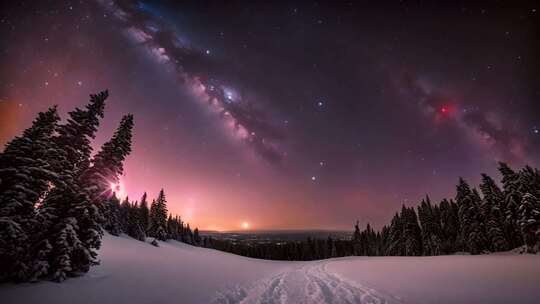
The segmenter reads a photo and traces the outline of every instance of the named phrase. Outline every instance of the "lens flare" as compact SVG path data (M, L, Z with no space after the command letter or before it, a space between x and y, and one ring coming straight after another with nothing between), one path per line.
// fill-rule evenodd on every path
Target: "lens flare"
M124 185L123 185L122 181L118 181L117 183L111 182L110 184L110 188L113 193L120 199L123 199L127 197L127 193L126 193Z

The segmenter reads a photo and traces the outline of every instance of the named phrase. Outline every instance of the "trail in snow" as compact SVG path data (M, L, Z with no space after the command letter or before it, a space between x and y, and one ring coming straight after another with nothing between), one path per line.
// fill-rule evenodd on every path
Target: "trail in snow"
M325 303L332 304L395 304L402 303L398 299L362 285L342 278L327 270L328 261L311 262L281 273L268 279L262 280L246 286L238 286L222 292L215 298L214 303L219 304L319 304Z

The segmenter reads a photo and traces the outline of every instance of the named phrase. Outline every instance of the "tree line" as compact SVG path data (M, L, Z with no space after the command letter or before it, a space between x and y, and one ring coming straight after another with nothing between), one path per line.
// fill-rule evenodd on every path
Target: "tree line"
M490 176L483 174L479 190L470 186L464 179L460 178L457 185L455 199L444 199L438 204L433 204L427 195L416 208L403 205L400 211L395 213L390 223L377 232L368 224L361 230L357 221L351 238L347 240L323 239L309 239L299 242L260 244L246 244L212 238L204 239L201 245L233 253L256 258L286 260L309 260L348 256L429 256L451 254L459 252L467 252L471 254L479 254L506 251L523 246L526 252L533 253L540 252L540 171L527 166L517 172L501 161L498 169L502 177L502 190Z
M105 230L112 234L117 236L124 233L140 241L146 241L147 236L162 241L175 240L194 245L201 245L202 241L197 228L191 229L189 223L184 223L179 216L168 213L166 197L163 188L159 193L158 197L151 202L150 207L148 205L146 192L141 198L140 202L136 201L132 202L127 197L121 201L114 194L110 197L108 207L108 216L103 226Z
M71 276L89 271L90 266L98 264L97 251L100 247L102 233L101 224L105 215L106 200L110 193L110 182L116 182L123 171L123 161L131 151L133 116L129 114L124 116L114 134L92 158L91 142L104 115L105 101L109 93L106 91L90 96L90 102L82 109L78 108L68 113L68 120L61 124L56 105L38 114L31 126L7 144L0 157L0 280L34 281L46 276L60 282Z
M99 263L97 258L104 229L115 235L125 233L139 240L144 240L147 235L162 240L171 238L195 244L200 242L197 230L193 231L176 216L168 215L163 189L148 209L145 193L140 203L132 203L126 198L121 204L110 184L117 184L123 172L123 162L131 151L133 116L129 114L122 117L119 125L111 139L103 144L98 152L92 157L92 142L104 115L105 101L109 95L107 90L91 96L89 103L83 108L77 108L68 113L67 122L61 123L56 105L38 114L29 128L9 142L0 154L0 281L34 281L45 278L58 281L87 272L90 267Z

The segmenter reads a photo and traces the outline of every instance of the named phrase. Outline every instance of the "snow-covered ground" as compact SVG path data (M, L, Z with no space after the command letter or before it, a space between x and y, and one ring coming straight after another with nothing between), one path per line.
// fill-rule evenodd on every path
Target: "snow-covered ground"
M389 303L540 303L540 255L514 255L506 254L482 256L406 257L382 257L378 258L354 257L308 262L284 262L256 260L207 249L194 247L173 241L161 243L159 248L127 238L105 235L100 257L103 264L94 268L85 276L68 280L61 284L46 282L31 284L7 284L0 286L0 302L4 304L19 303L71 303L182 303L210 304L216 303Z

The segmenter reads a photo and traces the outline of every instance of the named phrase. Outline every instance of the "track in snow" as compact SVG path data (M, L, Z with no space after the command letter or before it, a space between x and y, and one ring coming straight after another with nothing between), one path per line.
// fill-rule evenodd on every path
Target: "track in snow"
M339 277L335 274L328 271L326 267L329 261L307 263L301 266L281 273L273 277L259 281L247 286L237 286L219 294L213 302L217 304L318 304L326 303L333 304L396 304L402 302L391 296L385 295L372 289Z

